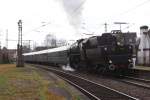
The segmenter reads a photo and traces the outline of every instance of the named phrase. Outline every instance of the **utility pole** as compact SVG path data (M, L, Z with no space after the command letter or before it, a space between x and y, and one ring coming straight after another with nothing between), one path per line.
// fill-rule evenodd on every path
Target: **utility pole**
M8 28L6 31L6 47L8 50Z
M107 33L107 25L109 24L105 23L104 24L105 28L104 26L105 30L105 33Z
M33 40L22 40L23 41L27 42L26 41L29 43L29 49L31 46L30 45ZM17 41L18 43L18 40L7 39L9 40L7 41L12 41L16 42Z
M1 47L3 46L1 45L2 43L0 39L0 51L2 48ZM2 35L1 33L0 36Z
M125 22L114 22L114 24L119 24L120 28L120 32L121 30L121 25L124 24L129 24Z
M33 40L29 40L29 49L31 50L30 42Z
M31 43L33 40L21 40L26 42L27 41L29 44L28 48L31 50ZM8 43L9 41L16 42L17 41L18 43L18 40L16 40L8 39Z
M22 52L23 54L22 50L23 52L22 47L22 20L19 20L18 23L18 39L17 52L17 63L16 67L24 67L23 57Z

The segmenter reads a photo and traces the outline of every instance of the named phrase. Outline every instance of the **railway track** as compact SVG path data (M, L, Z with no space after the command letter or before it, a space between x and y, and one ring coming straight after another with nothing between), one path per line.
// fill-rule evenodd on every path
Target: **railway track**
M64 71L59 70L51 68L46 67L39 65L37 66L41 68L42 68L42 69L50 71L55 73L60 77L69 83L77 88L90 98L92 100L140 100L137 98L133 97L129 95L118 91L108 87L101 84L96 83L87 79L83 78L79 76L64 72Z
M146 83L150 83L150 80L140 78L128 76L122 76L126 78L135 80L140 81Z
M120 80L123 82L125 82L125 83L134 85L140 87L147 89L150 89L150 80L138 78L134 77L126 76L121 76L125 78Z

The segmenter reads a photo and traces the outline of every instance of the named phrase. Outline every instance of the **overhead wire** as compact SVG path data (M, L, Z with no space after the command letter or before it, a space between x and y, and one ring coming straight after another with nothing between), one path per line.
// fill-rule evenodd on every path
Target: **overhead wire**
M39 32L36 30L39 29L48 25L52 23L50 22L46 23L48 24L44 24L37 27L26 32L24 33L29 33L33 31Z
M29 33L36 30L46 26L52 23L50 22L48 22L48 23L35 28L30 30L24 33ZM87 0L83 0L83 1L78 7L73 10L71 15L74 15L82 6L85 2Z
M120 14L121 15L128 13L144 5L149 2L150 2L150 0L147 0L143 2L137 5L136 5L133 7ZM140 1L141 1L142 0L140 0Z
M113 16L111 18L110 17L107 17L109 20L113 21L115 19L116 20L117 17L119 17L120 18L122 16L126 14L127 14L150 2L150 0L146 0L138 4L137 4L131 8L127 9L126 11L120 13ZM138 0L141 1L141 0ZM110 19L109 18L110 18Z
M74 15L80 8L81 10L81 7L85 4L86 0L83 0L79 6L74 9L73 8L72 15Z
M132 11L138 8L139 7L140 7L149 2L150 0L147 0L135 6L130 9L126 10L126 11L118 15L123 15ZM84 1L70 13L73 13L70 15L74 16L77 12L80 8L81 10L81 7L85 4L86 0L82 0ZM43 27L49 25L50 23L49 21L49 24L43 25L40 26L27 32L24 33L28 33Z

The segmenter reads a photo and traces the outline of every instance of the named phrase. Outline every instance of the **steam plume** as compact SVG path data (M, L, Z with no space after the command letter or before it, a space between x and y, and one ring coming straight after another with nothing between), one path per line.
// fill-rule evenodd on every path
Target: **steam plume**
M84 2L86 1L84 0L59 0L62 4L64 9L66 12L67 13L70 24L74 26L73 27L76 29L74 30L78 30L80 28L81 22L82 11Z

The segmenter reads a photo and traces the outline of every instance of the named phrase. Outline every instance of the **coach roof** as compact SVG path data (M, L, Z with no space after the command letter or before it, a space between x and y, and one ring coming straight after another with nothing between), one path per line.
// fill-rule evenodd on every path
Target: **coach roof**
M22 54L25 56L30 55L34 55L48 53L56 52L66 50L71 46L64 46L60 47L51 49L49 49L38 51L27 53Z

